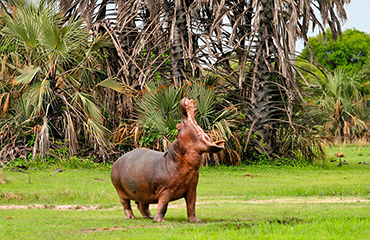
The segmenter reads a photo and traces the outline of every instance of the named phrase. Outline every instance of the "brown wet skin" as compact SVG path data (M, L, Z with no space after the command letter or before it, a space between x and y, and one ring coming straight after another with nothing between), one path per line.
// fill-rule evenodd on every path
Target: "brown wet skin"
M210 137L200 128L195 119L196 109L195 101L184 97L179 103L182 114L182 122L175 127L180 131L177 138L172 144L170 148L167 152L160 152L144 148L139 148L125 154L116 161L112 168L111 175L112 182L117 191L125 213L125 219L130 219L135 218L131 208L130 201L132 200L136 202L139 210L144 218L153 218L149 210L149 204L158 203L158 207L156 215L153 220L154 222L165 221L164 217L167 210L168 203L181 198L185 198L187 209L188 219L191 223L200 221L195 215L196 190L202 158L203 152L218 152L224 148L224 141L211 142Z

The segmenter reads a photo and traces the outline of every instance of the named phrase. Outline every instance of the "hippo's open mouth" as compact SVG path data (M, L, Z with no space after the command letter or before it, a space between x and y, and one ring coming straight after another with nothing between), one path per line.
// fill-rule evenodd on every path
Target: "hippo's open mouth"
M180 111L181 109L183 119L194 126L197 132L201 139L213 149L218 151L224 148L224 140L219 140L214 142L213 143L211 139L203 130L197 123L195 119L196 109L197 111L196 105L194 100L186 98L185 98L180 101Z

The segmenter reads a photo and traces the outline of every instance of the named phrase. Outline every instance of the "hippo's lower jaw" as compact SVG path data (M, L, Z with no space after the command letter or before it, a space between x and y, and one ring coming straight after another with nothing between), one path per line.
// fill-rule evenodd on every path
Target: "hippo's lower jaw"
M218 147L218 148L223 149L224 149L224 145L225 141L223 140L218 140L220 141L216 141L212 143Z
M217 141L210 143L209 148L208 152L209 151L210 152L214 152L212 153L218 152L224 149L224 143L225 141L223 140L219 140L221 141Z

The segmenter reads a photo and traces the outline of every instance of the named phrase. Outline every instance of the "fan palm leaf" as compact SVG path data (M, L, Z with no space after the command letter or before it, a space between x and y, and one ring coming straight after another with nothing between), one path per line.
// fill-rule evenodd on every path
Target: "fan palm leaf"
M9 13L4 13L2 8L1 20L4 26L0 31L1 43L9 43L14 48L0 48L1 59L6 59L6 63L1 65L1 72L6 73L9 78L6 82L10 85L12 79L14 84L10 102L11 108L9 117L17 113L16 108L20 109L22 117L14 119L25 121L28 127L36 130L35 134L62 139L68 139L71 153L78 154L76 146L82 135L81 130L84 131L90 143L104 155L108 146L109 131L102 125L104 119L101 113L96 94L89 94L90 89L97 84L99 74L103 75L99 69L98 52L101 46L108 46L106 38L102 37L94 40L90 37L82 20L71 18L67 20L56 11L55 5L49 5L43 1L39 2L19 0ZM45 127L35 127L48 125L49 132ZM49 106L49 114L47 114L46 106ZM41 138L43 143L47 143L45 138ZM43 148L42 153L49 148Z
M50 87L50 81L46 80L43 80L32 85L27 89L23 96L23 100L25 104L26 109L25 110L26 116L29 118L35 117L39 114L41 114L46 111L45 107L45 102L49 103L50 102L51 102L54 94L53 93Z
M29 66L25 66L23 69L19 69L19 70L21 74L18 76L14 78L14 81L21 84L27 84L31 82L35 76L41 69L40 67Z
M325 112L326 116L331 116L325 120L332 126L331 133L336 135L337 139L341 139L347 135L348 131L345 132L344 126L349 125L351 129L351 132L355 133L349 139L353 137L360 137L359 135L365 128L365 122L368 117L365 110L365 106L363 102L363 98L359 90L360 85L359 80L360 76L355 74L349 74L342 70L336 70L333 75L329 76L323 86L323 94L319 100L318 98L318 106L321 111Z
M80 92L76 92L73 97L72 102L73 106L77 107L82 106L82 108L88 118L92 118L95 122L102 123L103 118L101 114L100 110L96 104L91 100L92 96L91 96L86 93Z

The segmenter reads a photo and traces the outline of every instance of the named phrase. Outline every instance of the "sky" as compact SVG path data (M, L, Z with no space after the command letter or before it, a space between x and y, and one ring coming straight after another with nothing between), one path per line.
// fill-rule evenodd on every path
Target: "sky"
M370 11L369 13L370 5L370 0L351 0L351 4L346 4L345 7L347 15L347 20L342 26L342 30L344 31L345 29L352 28L356 28L356 29L367 33L370 34ZM303 46L304 46L302 41L298 41L297 43L296 50L300 52L303 48ZM319 33L316 28L316 32L309 31L309 36L315 36Z

